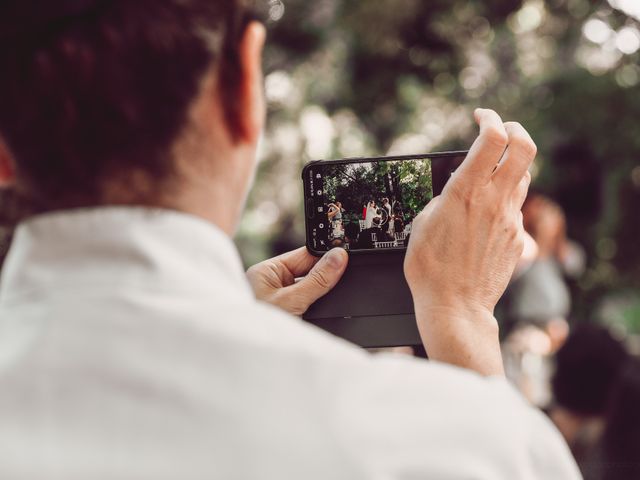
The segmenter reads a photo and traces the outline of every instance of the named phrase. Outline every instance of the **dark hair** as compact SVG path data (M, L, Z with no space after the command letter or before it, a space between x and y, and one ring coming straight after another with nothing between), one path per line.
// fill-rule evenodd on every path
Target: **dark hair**
M603 415L613 386L622 367L630 356L621 342L615 339L606 328L591 324L584 324L577 327L557 353L556 358L556 370L552 379L552 387L555 400L558 404L578 414L587 415Z
M171 146L185 127L189 106L198 93L203 74L214 65L218 66L227 122L233 132L236 118L234 96L240 71L237 59L237 45L249 11L246 0L59 0L52 2L9 0L0 5L0 132L15 160L20 181L24 182L25 196L40 209L101 203L104 181L114 175L125 179L130 173L142 172L154 179L165 179L172 171Z

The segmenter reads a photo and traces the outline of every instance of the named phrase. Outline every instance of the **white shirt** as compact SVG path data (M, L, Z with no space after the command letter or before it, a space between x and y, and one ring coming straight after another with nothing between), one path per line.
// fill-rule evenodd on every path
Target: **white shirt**
M372 355L254 299L233 244L217 227L197 218L173 212L128 208L108 208L42 215L19 226L0 281L0 476L3 480L196 479L485 479L489 480L576 479L580 476L564 442L548 420L528 404L501 379L488 379L455 367L397 355Z

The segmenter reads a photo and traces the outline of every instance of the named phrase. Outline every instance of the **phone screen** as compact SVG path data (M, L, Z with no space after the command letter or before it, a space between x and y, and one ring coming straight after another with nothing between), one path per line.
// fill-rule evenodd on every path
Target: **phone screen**
M466 152L455 152L450 154L423 155L412 157L387 157L367 159L352 159L313 163L306 167L304 173L307 221L307 245L317 252L323 252L335 247L340 247L353 251L405 249L410 239L413 219L442 189L451 173L464 158Z

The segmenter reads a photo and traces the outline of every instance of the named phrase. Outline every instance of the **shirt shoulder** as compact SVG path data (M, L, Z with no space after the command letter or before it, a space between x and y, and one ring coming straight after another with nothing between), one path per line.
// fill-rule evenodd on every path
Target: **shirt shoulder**
M260 345L269 351L262 360L296 367L279 370L306 393L308 412L319 420L318 432L335 440L337 449L365 479L384 473L391 478L415 478L426 473L442 479L480 478L494 480L520 478L579 479L580 475L567 447L557 431L544 415L525 401L504 379L482 377L470 371L432 361L392 354L371 354L268 305L257 303L243 306L240 314L253 328L247 339L255 347Z
M344 373L353 377L345 378L337 405L336 413L345 449L361 459L360 465L366 465L368 475L374 476L376 471L388 473L390 478L417 478L426 473L438 479L556 479L577 479L581 477L567 446L557 430L541 412L530 405L502 378L485 378L468 371L435 362L384 354L372 358L370 364L357 374L355 370Z

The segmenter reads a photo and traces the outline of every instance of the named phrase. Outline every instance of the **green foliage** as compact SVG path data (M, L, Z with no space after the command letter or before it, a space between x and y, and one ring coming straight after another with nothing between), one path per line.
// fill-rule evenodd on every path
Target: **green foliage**
M617 35L624 29L640 30L639 20L605 3L585 0L379 0L375 1L335 0L283 0L286 12L280 21L271 22L265 61L270 118L263 164L239 240L247 252L263 252L248 260L267 255L268 239L286 239L293 245L302 243L302 214L299 173L303 163L312 159L395 153L407 154L468 147L477 133L470 115L475 106L488 106L500 112L505 120L519 120L530 132L540 149L534 171L534 187L557 200L567 213L569 235L587 250L588 270L573 285L575 318L592 318L603 300L622 290L640 290L640 91L640 51L621 51ZM280 213L270 226L255 229L252 214L269 208L270 202L280 205ZM598 21L603 41L588 39L588 22ZM346 198L355 193L339 191Z
M369 201L374 200L378 206L382 206L382 199L386 198L392 203L397 199L401 204L403 209L407 214L419 212L433 198L431 170L430 160L354 164L338 164L325 167L324 182L324 189L326 198L331 201L340 201L346 212L346 217L352 220L360 219L364 207Z

